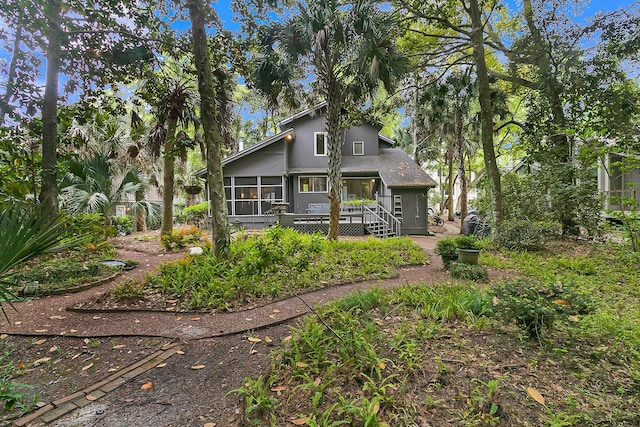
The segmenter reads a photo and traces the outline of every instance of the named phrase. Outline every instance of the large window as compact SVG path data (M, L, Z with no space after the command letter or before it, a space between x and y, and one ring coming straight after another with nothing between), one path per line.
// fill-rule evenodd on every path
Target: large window
M276 176L267 176L265 177L228 177L224 178L225 188L225 194L230 215L240 216L245 215L263 215L272 207L272 203L283 202L283 188L282 177Z
M328 138L327 133L321 132L315 132L314 135L314 156L328 156Z
M348 178L342 180L342 200L356 200L363 199L376 200L376 194L379 190L379 180L371 178Z
M325 193L328 191L327 178L326 176L308 176L304 177L299 177L299 192L304 193Z

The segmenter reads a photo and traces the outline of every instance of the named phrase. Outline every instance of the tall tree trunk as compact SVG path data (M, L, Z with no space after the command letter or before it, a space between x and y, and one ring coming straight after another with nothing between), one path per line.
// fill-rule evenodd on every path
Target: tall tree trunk
M456 160L457 174L460 181L460 205L461 233L462 231L462 223L467 214L467 178L465 170L464 157L463 121L462 120L461 114L458 110L456 113L455 127L456 149Z
M549 52L552 50L545 41L535 23L534 14L531 0L523 0L525 19L531 35L533 43L538 54L536 59L540 74L540 89L549 103L552 121L554 126L550 139L553 143L551 150L554 172L557 171L559 180L569 186L573 186L575 179L575 171L571 164L571 142L566 132L566 119L560 94L563 90L554 73ZM559 219L562 225L563 234L574 234L579 233L575 216L571 209L559 209Z
M452 144L448 144L447 153L448 177L447 181L448 185L447 210L447 219L450 221L454 221L454 170L453 153L454 149Z
M166 138L164 144L163 169L163 208L161 230L161 235L171 234L173 227L173 210L175 163L175 143L177 123L177 117L170 115L167 121L167 129Z
M8 71L5 92L0 102L0 124L4 123L5 116L11 109L9 103L13 95L13 89L16 76L16 70L18 58L21 53L20 45L22 41L22 16L20 16L14 39L12 56Z
M338 85L335 76L331 75L326 85L327 89L327 117L328 151L328 163L330 214L328 238L334 240L338 238L342 182L341 175L341 161L342 157L341 152L342 146L341 117L341 98Z
M49 0L46 8L48 45L46 55L46 77L42 111L42 185L39 197L42 209L43 215L47 215L51 218L57 216L58 205L57 171L56 167L57 159L57 125L58 79L60 56L60 30L61 0Z
M147 227L146 220L147 214L146 209L138 205L135 210L134 215L134 231L138 232L142 232L147 231ZM135 198L136 202L142 202L144 199L144 191L140 190L135 192Z
M216 120L216 108L213 76L211 68L205 28L205 15L202 0L187 0L192 28L192 38L194 57L198 79L198 85L201 101L201 118L207 149L207 176L212 219L212 253L217 257L225 256L229 252L230 238L227 207L225 196L222 163L222 148L224 143L221 126Z
M474 61L476 69L481 115L481 137L485 167L488 175L494 225L494 230L499 230L502 220L503 213L500 174L497 164L493 139L493 113L491 97L491 92L485 56L482 18L477 0L469 0L467 11L471 19L472 26L471 37Z

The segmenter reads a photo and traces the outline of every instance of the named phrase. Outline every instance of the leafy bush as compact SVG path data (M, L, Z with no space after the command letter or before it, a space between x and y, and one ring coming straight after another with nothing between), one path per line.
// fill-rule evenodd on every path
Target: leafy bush
M122 236L131 234L133 230L133 221L132 217L128 216L116 216L111 218L112 223L115 227L118 235Z
M468 280L476 282L488 282L488 274L486 268L482 266L475 264L468 264L460 262L451 262L449 265L449 269L451 277L464 280Z
M209 205L207 201L187 207L185 207L182 213L186 222L189 224L193 224L202 227L204 224L206 216L208 212Z
M161 237L161 241L164 248L168 250L179 250L193 244L201 244L201 239L205 236L204 231L193 225L181 227L172 230L171 234L166 234Z
M494 313L506 322L514 322L532 337L540 339L543 329L552 329L557 319L566 319L570 316L587 313L592 310L593 303L588 295L577 291L572 284L555 283L545 284L532 280L520 279L502 281L493 287L492 292L495 297L494 304Z
M104 242L115 234L112 228L105 227L105 219L102 214L92 213L86 214L77 214L65 217L63 220L68 235L74 236L83 235L87 244L92 244L96 246Z
M243 305L256 298L270 297L274 298L294 294L300 290L314 289L325 285L358 280L390 277L396 273L395 267L400 265L424 263L426 259L425 252L408 238L370 239L363 241L348 240L331 242L320 235L301 234L289 228L271 227L261 236L249 236L241 234L231 244L229 258L222 260L212 257L189 257L161 266L160 275L150 277L149 281L157 290L183 300L191 309L228 309L238 302Z
M457 249L457 244L454 238L448 237L437 241L435 249L435 253L441 256L445 269L448 269L450 263L454 261L458 258Z
M462 249L472 249L476 250L481 249L481 247L476 237L475 236L459 235L454 240L457 248Z
M114 288L113 293L116 298L126 300L136 300L141 298L145 295L145 291L144 284L138 281L130 279L128 279L123 282L119 284Z
M45 294L49 291L72 287L98 280L102 277L107 277L122 269L119 267L107 266L95 260L90 260L86 261L72 258L55 258L39 264L30 268L26 268L17 272L12 276L12 280L19 286L24 286L38 281L39 289L37 293L41 293Z
M560 234L560 224L553 222L532 222L525 220L511 219L513 220L504 220L501 225L495 241L496 244L505 248L518 251L532 251L541 250L549 239Z

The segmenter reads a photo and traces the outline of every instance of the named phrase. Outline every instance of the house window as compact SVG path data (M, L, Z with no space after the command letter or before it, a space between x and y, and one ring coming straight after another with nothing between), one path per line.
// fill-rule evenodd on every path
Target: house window
M327 176L310 176L306 177L299 177L299 193L326 193L328 188L327 183Z
M314 132L314 156L328 156L328 137L327 133L321 132Z
M225 195L227 199L227 206L229 215L237 216L248 215L262 215L272 208L272 203L278 202L279 203L283 202L283 179L279 176L266 176L262 177L234 177L233 182L231 177L224 177L225 191Z
M234 194L235 202L235 215L258 215L258 194L257 177L235 177L235 184Z
M362 141L354 141L353 144L353 155L356 156L360 156L364 155L364 142Z

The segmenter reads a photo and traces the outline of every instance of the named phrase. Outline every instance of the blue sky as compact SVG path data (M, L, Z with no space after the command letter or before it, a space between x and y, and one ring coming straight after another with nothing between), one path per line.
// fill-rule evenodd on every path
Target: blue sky
M620 8L627 8L639 2L638 0L592 0L584 9L581 16L576 19L580 20L584 20L589 18L599 11L605 12ZM219 0L211 3L218 13L226 28L232 31L239 31L239 25L234 21L230 7L231 0ZM6 51L0 46L0 67L6 70L6 65L10 58L10 52ZM521 0L506 0L512 10L516 10L521 9ZM6 77L0 74L0 91L4 92L4 87L6 83ZM13 30L7 28L5 24L0 19L0 30ZM188 27L188 23L184 23L178 27L186 30ZM45 78L41 75L39 79L39 84L43 84Z

